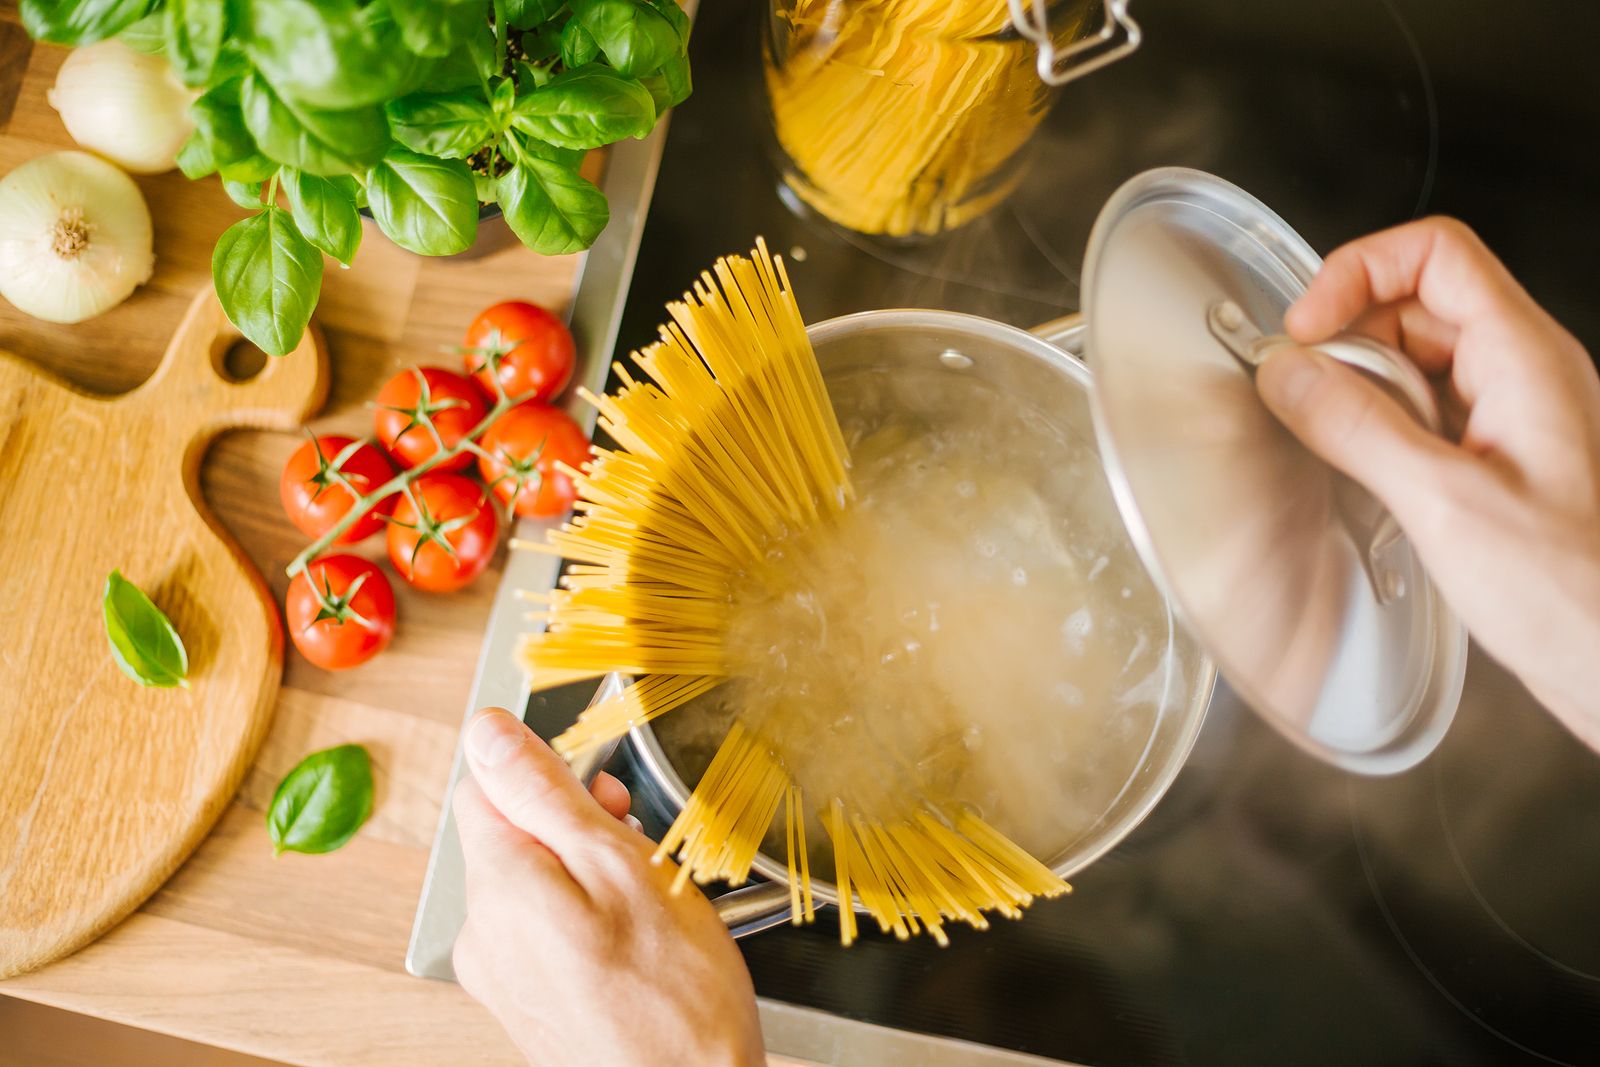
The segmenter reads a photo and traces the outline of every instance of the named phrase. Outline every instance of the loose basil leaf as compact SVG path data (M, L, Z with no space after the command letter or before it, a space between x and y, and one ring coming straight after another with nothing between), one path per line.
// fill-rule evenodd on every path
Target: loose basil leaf
M418 55L437 58L445 56L479 24L485 22L483 5L477 0L390 0L389 8L406 46Z
M345 265L349 265L360 243L361 225L355 201L357 183L349 176L331 179L308 174L286 167L281 173L281 186L286 193L294 220L302 234L315 246Z
M24 27L32 38L53 43L76 46L92 43L115 35L144 17L152 7L155 0L21 0L20 13Z
M114 657L122 672L145 687L187 687L188 660L183 642L168 618L139 588L126 580L117 569L107 576L103 596L103 615L105 628Z
M158 9L147 14L120 31L116 37L135 51L147 54L162 53L166 46L165 25L165 13Z
M412 93L388 104L386 110L394 139L415 152L452 159L466 157L487 142L495 133L494 114L478 93L464 90L446 93Z
M370 757L364 746L345 744L314 753L302 760L278 785L267 812L267 824L275 855L287 851L315 854L331 852L348 842L366 821L373 807L374 787Z
M508 224L520 240L535 251L547 255L567 254L588 248L609 221L609 210L603 193L573 170L548 160L525 156L517 165L497 180L497 198Z
M516 101L512 121L514 129L561 148L583 149L598 147L626 137L641 138L649 133L655 122L655 105L649 93L641 83L598 64L564 73Z
M471 171L463 161L434 159L403 148L391 149L368 174L366 185L372 215L383 233L402 248L425 255L450 255L469 248L477 235L478 205Z
M382 3L357 4L355 0L273 0L249 4L248 52L256 67L265 74L279 95L302 106L338 110L377 105L414 89L431 64L405 47L400 30Z
M224 0L166 0L164 28L166 44L165 55L182 81L191 87L206 84L215 67L227 34L227 8Z
M682 53L682 41L677 30L667 16L640 0L571 0L573 19L592 35L612 67L626 76L641 77L656 72L670 59Z
M253 209L261 206L262 181L236 181L224 179L222 183L226 192L233 201L240 206Z
M516 29L527 29L551 19L559 12L566 0L500 0L500 7L508 24Z
M226 314L247 338L270 355L285 355L299 342L317 301L323 268L322 255L301 235L288 211L270 205L261 212L226 229L215 247L212 264L215 287Z
M563 28L560 37L560 53L563 65L570 69L576 69L594 61L599 53L599 47L593 36L575 19L570 19Z
M387 120L381 107L369 107L337 111L325 111L294 104L279 96L258 72L245 78L241 92L241 110L246 127L268 157L310 173L325 176L353 173L379 160L391 142Z

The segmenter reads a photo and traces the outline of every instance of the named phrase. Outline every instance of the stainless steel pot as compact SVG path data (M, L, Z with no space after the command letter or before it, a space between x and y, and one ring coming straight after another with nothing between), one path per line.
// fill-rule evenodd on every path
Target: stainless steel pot
M869 367L890 369L931 366L980 379L1010 395L1024 397L1042 410L1076 415L1075 423L1091 446L1094 440L1088 405L1089 372L1081 358L1083 329L1080 316L1072 316L1026 331L980 317L934 310L881 310L841 317L810 326L808 332L826 379ZM1147 816L1181 769L1199 732L1213 689L1216 669L1198 651L1190 660L1194 665L1158 717L1138 772L1091 832L1055 856L1043 857L1057 875L1068 878L1116 846ZM786 859L758 853L752 868L764 880L716 898L717 909L737 937L790 920ZM675 812L685 804L691 791L647 724L634 729L630 738L640 765L660 788ZM812 879L817 902L837 906L840 902L834 884ZM602 687L600 699L621 681L612 675ZM1169 612L1169 631L1179 640L1177 624Z

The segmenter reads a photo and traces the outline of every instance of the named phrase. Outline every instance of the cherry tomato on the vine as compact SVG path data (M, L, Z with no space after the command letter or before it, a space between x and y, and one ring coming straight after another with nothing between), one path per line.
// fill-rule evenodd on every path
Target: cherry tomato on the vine
M475 318L467 330L462 351L465 366L490 398L495 397L495 378L499 380L507 396L546 403L558 397L572 377L576 356L573 338L561 320L542 307L522 301L509 301L490 306Z
M396 617L395 598L389 581L374 563L354 555L336 554L317 558L292 579L287 592L285 613L291 640L308 661L327 670L342 670L364 663L383 650L393 637Z
M444 593L465 586L482 573L492 559L498 542L499 520L494 506L483 487L459 474L428 473L412 484L409 495L401 495L386 535L389 557L401 576L418 589Z
M487 415L487 407L478 389L468 378L440 367L420 366L401 371L386 382L376 398L375 427L379 439L392 456L406 468L415 467L427 461L439 451L440 441L447 450L459 443ZM463 452L434 470L459 470L472 463L471 453ZM426 424L429 418L438 432L438 440Z
M321 537L349 512L358 497L371 493L394 476L394 468L382 451L370 443L339 435L317 435L302 445L290 457L280 477L280 497L286 513L297 528L308 537ZM353 544L381 529L383 517L393 510L394 500L391 496L379 502L336 539L335 544Z
M556 467L557 460L579 470L590 458L590 443L579 426L563 410L541 404L523 403L505 412L488 428L479 444L491 459L479 455L479 472L496 496L519 515L541 517L558 515L570 510L577 494L571 478Z

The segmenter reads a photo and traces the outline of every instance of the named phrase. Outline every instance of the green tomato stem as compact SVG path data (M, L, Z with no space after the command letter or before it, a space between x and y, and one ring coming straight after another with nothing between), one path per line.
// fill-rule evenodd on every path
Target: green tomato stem
M483 454L475 443L500 416L517 404L531 397L532 393L515 397L508 396L497 378L495 382L497 398L487 415L457 443L449 448L437 450L433 456L417 466L403 471L367 494L358 496L350 510L326 532L300 552L286 567L286 573L291 579L305 570L309 563L331 548L339 537L382 501L397 494L403 494L410 498L412 485L426 474L464 453ZM424 414L424 422L432 429L432 420Z

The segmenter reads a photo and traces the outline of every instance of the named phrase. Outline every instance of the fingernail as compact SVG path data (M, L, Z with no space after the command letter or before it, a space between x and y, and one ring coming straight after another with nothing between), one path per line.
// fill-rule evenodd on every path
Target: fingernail
M1298 407L1323 375L1324 369L1320 359L1305 349L1287 346L1270 352L1258 372L1257 382L1262 394L1279 406Z
M486 768L492 768L503 762L518 748L526 743L531 734L523 723L505 711L492 711L480 715L470 726L466 740L468 755L475 763Z
M624 822L637 832L643 833L643 829L642 824L639 819L631 814L624 816Z

